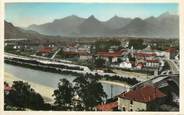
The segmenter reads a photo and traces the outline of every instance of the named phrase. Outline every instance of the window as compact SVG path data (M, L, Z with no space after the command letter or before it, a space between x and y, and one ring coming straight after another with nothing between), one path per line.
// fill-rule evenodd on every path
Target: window
M130 100L130 104L133 104L133 102L134 101Z
M126 109L127 108L123 107L123 111L126 111Z

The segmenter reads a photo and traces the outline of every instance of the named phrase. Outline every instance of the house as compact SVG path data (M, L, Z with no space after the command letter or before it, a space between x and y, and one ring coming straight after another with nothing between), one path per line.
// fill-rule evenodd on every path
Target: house
M13 87L9 86L9 84L5 82L4 85L4 93L7 94L13 89L11 88Z
M79 52L79 59L82 60L88 60L92 59L92 55L91 55L87 52Z
M64 50L62 51L67 52L78 52L78 49L75 47L66 47L62 49Z
M45 47L47 48L43 48L39 49L39 52L42 53L51 53L53 50L53 48Z
M138 87L127 92L124 92L118 96L118 108L119 110L128 111L135 111L152 110L156 110L159 105L159 104L163 103L166 96L164 93L163 93L157 88L153 86L149 85L145 85L145 86Z
M158 57L162 58L167 57L169 56L165 56L166 51L165 53L165 51L161 51L155 50L155 52L157 56Z
M141 62L137 64L136 67L138 69L142 69L144 66L145 65Z
M85 45L83 46L78 47L77 51L78 50L80 52L86 52L90 53L90 46Z
M53 48L45 47L44 48L40 48L37 53L37 55L46 56L47 56L51 53L53 52Z
M158 68L160 64L159 61L160 60L155 59L153 60L145 60L145 67Z
M157 56L156 53L152 52L138 52L134 53L135 58L138 59L145 59L143 60L147 59L148 60L153 59Z
M117 59L123 56L121 55L124 55L125 50L118 50L120 51L116 51L102 52L97 52L96 56L99 57L100 57L107 61L108 62L113 62L111 63L116 62L119 60Z
M116 102L109 102L111 103L101 104L96 106L97 111L111 111L118 110L118 103Z
M167 55L168 60L169 59L174 59L177 54L176 49L177 48L169 48L165 51Z
M131 69L132 68L132 64L128 61L124 61L126 62L121 62L119 65L120 68L124 68Z
M78 58L79 57L79 53L74 51L64 51L63 53L66 59L67 58Z

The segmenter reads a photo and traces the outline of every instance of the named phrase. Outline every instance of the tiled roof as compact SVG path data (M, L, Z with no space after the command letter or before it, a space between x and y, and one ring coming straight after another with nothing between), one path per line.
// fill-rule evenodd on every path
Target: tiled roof
M118 103L116 102L112 102L110 103L98 105L96 106L97 110L104 111L111 111L116 108L118 107Z
M66 52L62 52L66 55L79 55L79 53L78 52L68 51L64 51Z
M122 54L123 50L119 50L121 51L108 52L97 52L98 57L99 56L106 57L118 57L122 56Z
M176 48L169 48L165 51L168 52L172 52L176 51Z
M54 49L50 48L41 48L39 51L39 52L44 53L48 53L52 51Z
M139 56L145 57L156 56L156 53L146 53L140 52L138 53L134 53L134 55Z
M146 86L141 87L134 90L128 91L130 92L125 92L119 95L120 98L122 98L135 101L140 102L146 103L149 102L153 101L158 98L160 98L165 96L167 96L163 93L157 88L150 85L146 85Z
M146 60L146 62L155 63L159 63L159 60Z

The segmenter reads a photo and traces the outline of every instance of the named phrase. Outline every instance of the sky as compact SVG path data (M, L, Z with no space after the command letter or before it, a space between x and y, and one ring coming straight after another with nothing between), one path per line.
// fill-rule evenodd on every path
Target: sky
M80 17L86 18L90 16L90 15L94 15L98 20L105 21L111 18L116 15L122 17L128 17L132 18L139 17L144 19L151 16L155 16L156 17L167 11L173 13L178 13L178 4L176 3L124 3L6 3L5 6L5 20L12 23L16 26L22 27L26 27L32 24L41 24L51 22L56 19L60 19L71 15L76 15Z

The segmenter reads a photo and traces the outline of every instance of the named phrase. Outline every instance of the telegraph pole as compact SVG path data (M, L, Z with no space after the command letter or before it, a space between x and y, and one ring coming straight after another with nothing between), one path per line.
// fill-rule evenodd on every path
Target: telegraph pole
M109 85L111 86L111 99L113 96L113 85Z

